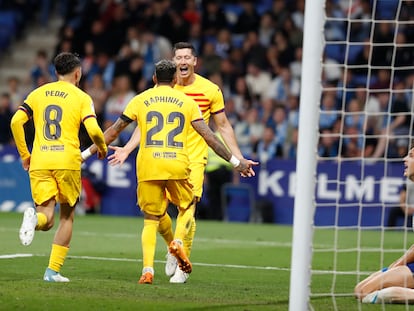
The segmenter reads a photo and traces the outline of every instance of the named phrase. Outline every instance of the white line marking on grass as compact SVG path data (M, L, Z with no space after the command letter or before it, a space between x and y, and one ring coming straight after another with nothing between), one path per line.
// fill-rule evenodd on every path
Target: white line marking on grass
M198 266L214 267L218 267L242 269L268 270L289 271L291 270L287 268L284 268L265 266L266 267L258 266L236 265L232 264L219 264L197 263L193 263L191 264ZM89 256L69 256L66 258L79 259L91 260L106 261L111 261L132 262L142 262L142 259L122 258L101 257ZM34 257L32 256L41 257L45 257L49 255L43 254L11 254L9 255L0 255L0 259L10 259L22 257ZM160 263L165 263L165 261L155 260L155 262Z
M0 259L11 259L15 258L30 257L35 256L32 254L24 254L20 253L22 254L10 254L0 255Z

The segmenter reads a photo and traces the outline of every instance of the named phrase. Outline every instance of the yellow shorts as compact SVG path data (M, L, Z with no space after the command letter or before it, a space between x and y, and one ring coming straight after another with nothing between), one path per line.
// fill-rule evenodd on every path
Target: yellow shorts
M167 206L166 191L168 191L170 201L178 207L182 209L187 209L193 201L194 196L191 185L187 179L181 180L164 180L146 181L138 182L137 196L138 198L138 205L142 211L150 215L161 216L166 213Z
M194 195L195 196L199 199L201 198L203 191L204 176L205 166L207 166L203 163L190 163L189 167L191 171L190 172L190 176L189 181L193 187L193 191Z
M36 205L40 205L48 200L53 199L60 203L68 203L71 207L76 204L81 192L81 171L75 170L35 170L29 172L32 195L34 201Z

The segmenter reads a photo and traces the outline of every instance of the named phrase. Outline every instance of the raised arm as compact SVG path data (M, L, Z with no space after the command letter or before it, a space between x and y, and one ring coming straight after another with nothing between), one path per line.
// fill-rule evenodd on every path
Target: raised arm
M113 142L126 127L133 121L126 117L122 116L117 119L115 123L104 132L105 143L108 145ZM94 144L82 152L82 159L85 160L89 158L92 155L96 153L98 149L96 145Z
M141 137L141 133L139 127L136 127L131 137L124 147L110 146L108 147L113 150L114 150L114 153L108 156L109 164L112 165L123 164L131 152L138 147Z

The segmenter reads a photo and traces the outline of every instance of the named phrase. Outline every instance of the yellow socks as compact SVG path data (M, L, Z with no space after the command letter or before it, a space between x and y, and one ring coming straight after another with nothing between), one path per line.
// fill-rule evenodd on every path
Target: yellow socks
M172 228L172 221L168 213L165 213L160 219L159 224L158 231L165 241L167 245L168 246L173 239L174 238Z
M193 203L187 210L182 209L181 208L177 217L176 230L175 229L174 239L178 239L182 241L184 241L185 238L190 230L194 216L195 206Z
M191 221L190 229L189 230L187 234L184 238L183 242L183 246L187 256L190 257L192 246L196 230L196 222L194 216Z
M59 272L64 262L66 257L69 250L69 249L70 248L55 244L52 244L52 248L50 256L48 268L54 271Z
M143 256L143 267L153 267L154 263L155 250L156 246L156 238L159 222L155 220L144 219L144 225L141 236Z
M45 214L40 212L37 212L37 219L38 221L35 229L38 230L43 230L45 226L47 223L47 218Z

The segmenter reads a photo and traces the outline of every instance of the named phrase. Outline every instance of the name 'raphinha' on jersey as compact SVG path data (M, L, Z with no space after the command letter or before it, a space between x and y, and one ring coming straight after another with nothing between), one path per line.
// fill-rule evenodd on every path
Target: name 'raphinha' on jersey
M150 98L144 101L144 103L146 106L150 106L151 104L160 103L158 102L170 103L175 104L180 107L183 105L183 101L175 97L171 96L153 96L155 97L150 97Z

